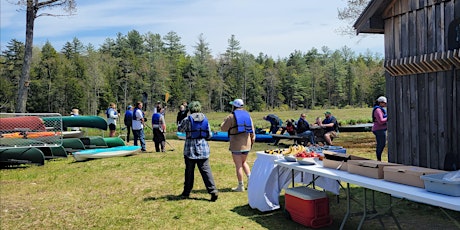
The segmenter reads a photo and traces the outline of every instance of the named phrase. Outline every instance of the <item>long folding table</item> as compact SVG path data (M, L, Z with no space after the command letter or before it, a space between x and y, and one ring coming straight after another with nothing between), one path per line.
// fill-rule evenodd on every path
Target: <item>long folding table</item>
M323 167L319 165L306 166L300 165L296 162L288 162L283 159L278 159L274 163L281 168L291 169L294 174L294 171L298 171L314 175L313 177L323 177L338 181L347 183L347 212L342 222L340 229L343 229L346 222L351 215L350 194L350 184L354 184L364 188L364 193L366 196L366 189L385 193L390 195L390 210L391 208L391 197L401 198L417 202L457 211L460 211L460 197L451 196L430 192L422 188L402 184L386 181L382 179L376 179L355 174L344 171ZM363 215L358 228L360 228L366 218L367 209L366 204L364 201ZM394 215L393 217L399 228L399 225Z

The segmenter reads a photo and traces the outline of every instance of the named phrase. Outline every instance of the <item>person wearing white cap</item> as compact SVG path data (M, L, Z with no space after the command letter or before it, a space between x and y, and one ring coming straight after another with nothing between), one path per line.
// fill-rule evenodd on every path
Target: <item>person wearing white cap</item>
M383 96L380 96L376 101L376 102L373 108L372 114L373 124L372 131L374 134L376 138L376 157L378 161L381 161L381 156L386 144L386 140L387 120L387 113L384 107L386 107L387 103L387 98Z
M72 110L70 114L71 114L71 117L75 116L79 116L79 109L75 108L73 109ZM71 131L80 131L80 127L69 127Z
M236 99L230 103L233 107L233 112L226 117L221 125L221 130L228 132L229 136L229 140L230 144L229 149L231 151L233 160L235 165L236 173L238 181L238 185L236 188L232 188L232 190L237 192L241 192L245 191L243 179L243 172L249 179L250 175L250 170L249 166L246 161L248 153L249 153L255 140L254 126L252 120L249 113L244 109L244 103L242 99Z

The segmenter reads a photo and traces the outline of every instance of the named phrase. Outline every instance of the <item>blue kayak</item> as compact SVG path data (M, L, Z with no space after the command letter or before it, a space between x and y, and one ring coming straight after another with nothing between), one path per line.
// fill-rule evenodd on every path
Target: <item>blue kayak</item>
M219 131L217 132L213 132L213 135L211 139L209 140L216 141L229 141L228 133L227 132ZM273 142L274 140L270 134L266 133L256 133L256 142ZM185 140L186 136L187 135L183 132L176 132L177 137L180 139Z
M139 151L140 151L141 147L139 146L116 146L118 147L104 148L99 148L95 149L83 150L75 152L72 154L76 161L83 161L91 159L106 158L112 157L127 156L132 155Z

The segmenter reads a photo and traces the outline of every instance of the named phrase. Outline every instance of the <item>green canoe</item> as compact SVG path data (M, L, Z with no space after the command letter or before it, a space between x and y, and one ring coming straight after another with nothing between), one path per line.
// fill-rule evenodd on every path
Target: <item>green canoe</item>
M85 147L85 149L100 148L107 148L108 146L106 142L103 137L99 136L90 136L86 137L81 137L80 139L84 145Z
M105 137L104 139L108 147L114 147L121 146L125 146L125 144L124 140L119 137Z
M45 157L45 159L50 159L63 158L67 158L67 153L62 145L57 147L38 147L43 153Z
M64 132L69 127L80 127L95 128L103 130L107 130L108 126L106 121L104 118L97 116L63 116L61 117L43 117L42 119L46 122L50 122L63 119L62 120L62 124Z
M85 147L82 141L78 138L65 138L67 139L63 139L62 145L67 151L67 149L74 150L84 150L85 148Z
M7 149L0 149L0 165L3 166L7 166L23 164L29 164L44 165L45 159L45 157L42 151L37 148L11 148Z

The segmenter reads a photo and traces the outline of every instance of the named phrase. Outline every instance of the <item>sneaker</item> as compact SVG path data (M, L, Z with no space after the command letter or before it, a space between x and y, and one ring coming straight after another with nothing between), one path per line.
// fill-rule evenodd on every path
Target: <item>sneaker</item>
M241 192L245 191L245 189L243 185L238 185L237 187L233 188L232 187L232 191L237 192Z
M182 193L179 197L182 199L187 199L191 196L188 194L187 194Z
M218 198L218 193L211 193L211 197L210 201L215 202Z

